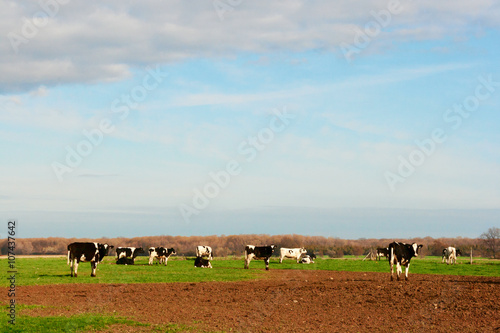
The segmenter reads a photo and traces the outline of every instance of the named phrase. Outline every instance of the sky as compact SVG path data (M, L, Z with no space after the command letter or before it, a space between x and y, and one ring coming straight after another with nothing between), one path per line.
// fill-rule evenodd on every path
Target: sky
M8 220L17 220L16 237L128 237L162 235L296 234L344 238L477 237L491 227L500 227L500 3L493 0L464 1L332 1L296 0L271 2L258 0L80 2L65 0L47 0L38 2L0 1L0 215L4 223L0 236L6 237Z

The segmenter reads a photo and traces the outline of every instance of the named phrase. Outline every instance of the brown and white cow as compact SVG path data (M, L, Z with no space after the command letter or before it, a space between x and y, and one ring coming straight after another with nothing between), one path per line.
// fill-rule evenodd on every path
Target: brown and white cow
M83 262L90 262L92 270L91 271L91 276L94 277L96 276L96 272L97 264L103 260L104 256L108 255L108 250L114 247L107 244L103 244L95 242L74 242L67 246L68 253L67 258L67 264L69 264L71 268L71 276L77 277L78 264L82 261Z

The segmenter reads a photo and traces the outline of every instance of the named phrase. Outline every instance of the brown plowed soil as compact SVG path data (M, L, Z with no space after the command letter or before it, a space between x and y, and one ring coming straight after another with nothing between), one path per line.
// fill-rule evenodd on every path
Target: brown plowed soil
M240 332L500 332L500 278L486 277L427 275L412 274L409 281L389 281L389 274L322 271L270 270L268 279L240 282L211 282L193 283L104 285L86 284L36 286L18 287L17 303L43 305L48 307L22 310L25 315L63 315L68 316L84 312L115 314L145 323L160 324L172 323L201 332L227 331ZM117 325L110 328L109 332L146 331L152 328L131 327L124 325Z

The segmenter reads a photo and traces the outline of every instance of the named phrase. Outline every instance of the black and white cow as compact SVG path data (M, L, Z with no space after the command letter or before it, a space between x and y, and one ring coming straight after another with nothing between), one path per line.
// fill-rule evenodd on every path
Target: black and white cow
M123 257L120 258L116 260L116 262L117 265L134 265L135 263L133 258Z
M210 262L210 260L202 258L203 257L196 257L194 265L195 267L208 268L212 268L212 266Z
M131 258L132 260L132 265L135 261L135 259L139 254L144 252L142 248L142 247L137 248L133 247L118 247L116 248L116 252L117 260L118 260L122 258ZM127 262L131 262L129 261L124 261Z
M423 246L416 243L410 244L394 242L389 245L389 257L391 272L391 282L393 279L393 265L397 265L397 280L400 280L400 275L402 272L402 267L400 266L405 266L405 279L408 280L408 273L411 259L418 256L418 252Z
M286 258L296 259L296 261L298 264L302 255L307 253L307 250L304 248L281 248L280 251L280 258L279 262L282 263L283 259Z
M249 264L252 259L264 260L266 268L266 270L269 270L269 261L276 247L275 245L265 246L261 246L247 245L245 248L245 264L244 268L247 269L249 268Z
M448 264L452 264L456 263L457 256L462 255L461 251L460 250L455 248L456 247L450 247L443 249L442 256L442 262L443 264L446 258L447 265Z
M108 255L108 250L114 247L107 244L103 244L95 242L74 242L67 246L68 253L67 262L71 268L71 276L77 277L78 264L82 261L83 262L90 262L92 270L91 271L91 276L94 277L96 276L96 270L97 264L103 260L104 256Z
M153 264L154 259L157 259L159 264L165 263L165 267L166 266L168 261L168 259L171 255L175 255L176 253L174 249L175 248L166 249L168 248L160 247L150 247L149 250L149 265Z
M317 257L313 254L304 254L306 255L302 255L300 261L303 264L307 264L314 263L314 259Z
M377 248L376 251L376 256L379 261L380 259L380 257L387 257L385 258L389 259L389 249L387 248Z
M197 246L196 249L196 256L199 257L207 257L208 260L212 260L213 258L213 252L211 247L209 246Z

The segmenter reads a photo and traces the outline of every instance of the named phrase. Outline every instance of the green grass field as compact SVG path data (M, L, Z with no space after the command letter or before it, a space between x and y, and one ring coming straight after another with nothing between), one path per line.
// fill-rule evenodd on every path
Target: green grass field
M78 278L70 278L70 270L65 258L34 258L16 258L16 286L76 283L152 283L219 281L237 281L266 278L268 276L262 261L251 261L249 270L243 269L243 258L216 258L212 263L214 269L194 269L194 258L171 258L166 267L158 265L148 266L146 257L139 257L134 265L116 265L113 257L107 257L98 267L97 277L90 278L90 263L80 263ZM17 304L16 325L8 325L6 316L0 323L0 332L75 332L102 331L114 325L118 325L133 330L144 330L154 332L196 332L196 327L180 326L175 324L159 325L143 323L114 315L90 313L80 314L67 317L34 317L24 314L25 310L41 306ZM442 264L439 257L413 258L411 268L411 274L434 274L488 276L500 276L500 260L492 260L475 258L474 264L470 266L468 258L459 258L457 266ZM372 261L353 256L348 258L338 259L317 258L315 264L305 265L297 264L292 260L286 260L280 265L277 258L271 258L270 269L347 271L366 272L389 272L388 260ZM9 287L7 259L0 259L0 267L5 267L0 273L0 286Z
M216 258L212 263L214 269L198 269L194 268L193 258L171 258L166 267L162 265L147 265L147 257L138 257L135 265L116 265L113 257L106 257L102 263L98 265L97 277L90 277L90 263L80 263L77 278L70 278L70 270L65 258L16 258L17 277L16 275L16 286L73 283L155 283L217 281L234 281L266 278L263 261L251 261L249 270L243 269L244 264L242 258ZM442 264L439 257L413 258L411 265L411 274L434 274L457 275L490 276L500 276L500 260L475 259L474 264L470 265L468 259L459 259L457 265L450 265ZM334 271L389 272L389 265L387 260L373 261L352 257L341 259L316 259L316 263L308 265L297 264L292 260L286 260L280 265L277 258L271 258L270 269L328 270ZM6 259L0 259L0 267L6 267L0 273L0 285L5 287L9 285Z

